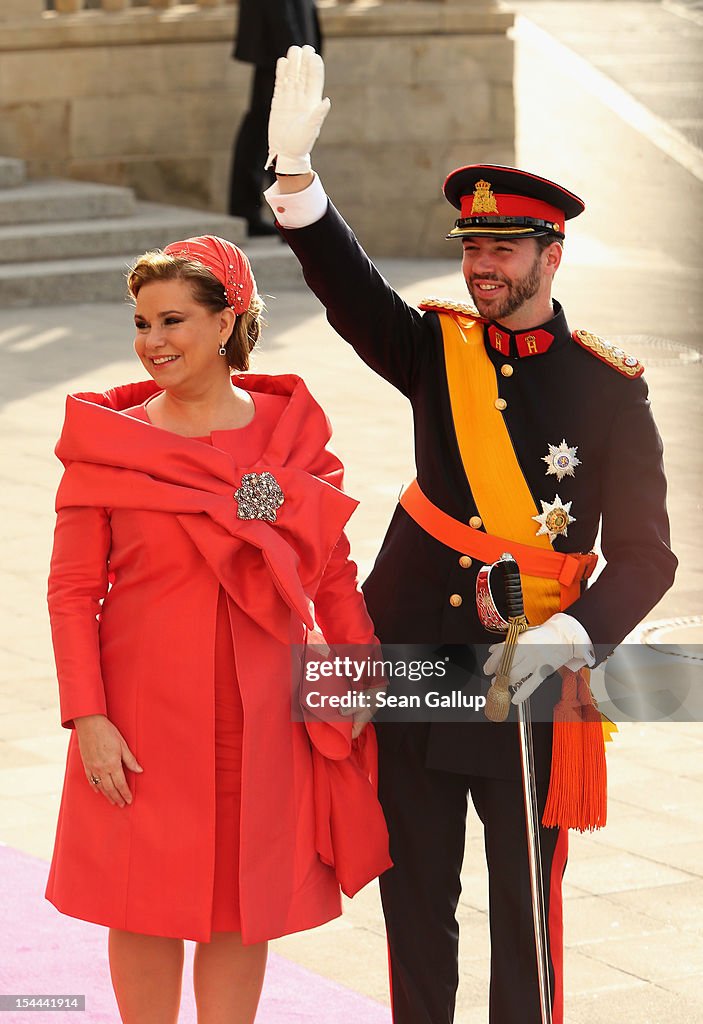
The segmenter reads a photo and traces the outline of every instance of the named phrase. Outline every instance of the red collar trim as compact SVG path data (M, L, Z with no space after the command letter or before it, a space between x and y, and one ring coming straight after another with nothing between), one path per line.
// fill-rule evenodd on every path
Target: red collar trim
M521 332L512 332L492 323L487 326L488 339L491 345L495 350L506 356L511 355L511 338L514 338L518 355L522 358L546 353L556 338L552 333L543 329L538 329Z

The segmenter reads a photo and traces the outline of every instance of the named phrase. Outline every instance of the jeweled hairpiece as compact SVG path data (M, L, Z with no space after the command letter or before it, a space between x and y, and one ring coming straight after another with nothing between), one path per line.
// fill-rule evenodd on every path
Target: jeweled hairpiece
M203 235L172 243L164 248L164 253L173 256L181 256L204 265L223 284L225 302L238 315L248 310L255 285L254 279L249 261L245 253L234 244L217 236Z

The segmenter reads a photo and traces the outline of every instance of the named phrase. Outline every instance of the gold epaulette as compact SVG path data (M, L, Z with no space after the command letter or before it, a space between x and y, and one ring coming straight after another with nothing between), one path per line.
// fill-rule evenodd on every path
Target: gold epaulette
M572 335L574 341L591 354L626 377L633 379L640 377L644 371L644 365L634 356L630 355L618 346L603 340L594 334L584 330L575 330Z
M446 299L441 299L434 297L430 297L422 300L419 304L419 309L424 311L443 312L451 314L458 313L472 319L479 319L479 313L474 307L467 303L461 303Z

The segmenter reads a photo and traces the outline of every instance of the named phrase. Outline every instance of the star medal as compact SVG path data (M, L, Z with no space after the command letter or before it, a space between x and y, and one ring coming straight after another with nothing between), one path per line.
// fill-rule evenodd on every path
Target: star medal
M581 464L581 460L576 457L577 447L568 447L564 438L560 445L556 446L549 444L549 454L541 458L547 465L546 475L556 475L559 482L566 476L574 477L574 469Z
M547 534L551 542L559 535L567 536L568 525L576 521L570 514L572 502L563 503L558 494L551 504L541 500L542 514L530 517L541 525L535 536Z

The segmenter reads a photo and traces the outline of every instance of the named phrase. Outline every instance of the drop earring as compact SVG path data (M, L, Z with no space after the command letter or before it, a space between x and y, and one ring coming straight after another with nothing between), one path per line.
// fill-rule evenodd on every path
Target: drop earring
M227 356L226 343L221 340L220 345L218 352L220 356ZM227 294L227 290L225 289L225 300L229 305L229 300ZM229 308L234 312L234 308L230 304ZM231 265L229 269L233 269ZM236 314L235 317L236 320Z

